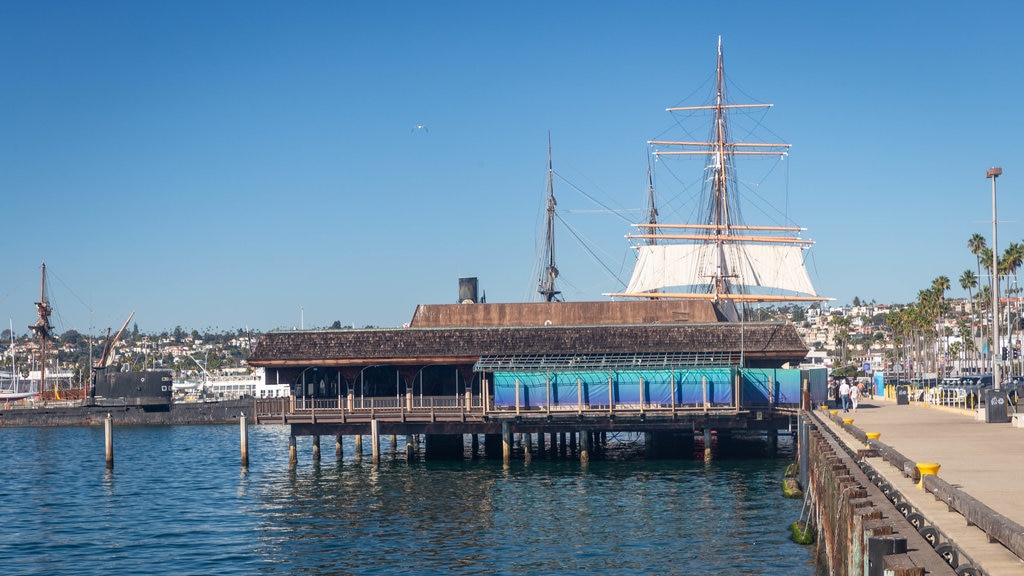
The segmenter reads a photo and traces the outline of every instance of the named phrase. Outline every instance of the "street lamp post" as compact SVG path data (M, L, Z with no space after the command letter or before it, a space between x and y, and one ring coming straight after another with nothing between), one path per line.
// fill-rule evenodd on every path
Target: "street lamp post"
M997 238L997 214L996 191L996 178L1002 174L1002 167L992 167L986 171L986 178L992 179L992 255L991 268L992 278L991 303L992 313L993 365L993 386L995 390L1001 390L1000 377L999 355L1001 355L1001 348L999 344L999 323L998 310L999 288Z

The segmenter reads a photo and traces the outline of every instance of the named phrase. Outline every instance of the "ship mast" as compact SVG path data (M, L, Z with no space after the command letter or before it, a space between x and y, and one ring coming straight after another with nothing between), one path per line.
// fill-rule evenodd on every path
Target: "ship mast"
M703 222L694 224L673 224L657 223L653 202L653 186L650 187L651 211L647 222L635 225L641 232L627 235L628 239L644 240L646 246L635 245L639 252L652 258L638 263L634 277L626 291L606 294L611 297L676 298L709 300L730 307L737 303L828 300L814 295L808 281L801 291L790 287L800 283L788 277L782 288L805 293L809 296L791 296L751 293L746 290L749 260L744 254L750 246L762 246L760 254L774 259L789 255L785 247L807 247L814 243L791 234L804 229L790 226L750 226L742 224L736 190L735 160L737 156L786 156L791 145L783 143L748 143L731 141L727 118L733 111L743 109L770 108L771 104L730 104L727 100L722 40L719 36L717 50L716 75L713 101L703 105L666 108L670 112L704 112L710 115L710 131L707 141L652 140L647 144L661 148L651 152L656 156L701 156L705 158L705 193L708 203ZM655 259L669 253L669 244L678 244L678 240L707 247L707 265L698 279L692 275L653 269L666 266L664 261ZM671 286L705 286L689 292L667 292L657 288L658 283L663 288ZM690 260L704 258L691 250L684 255ZM684 252L674 251L674 262L679 262ZM777 250L762 248L767 245L784 246ZM668 279L685 279L673 285ZM802 263L790 263L802 267Z
M544 298L546 302L552 302L561 301L560 292L555 287L555 280L559 273L554 261L554 220L556 203L553 190L553 170L550 131L548 137L548 159L549 163L548 176L546 214L545 260L546 266L541 272L538 291Z
M52 339L51 331L52 327L49 320L52 310L46 295L46 266L44 261L41 267L42 268L40 294L39 301L35 302L38 318L36 322L28 327L38 337L40 346L40 376L39 393L42 394L45 385L46 361L46 346L47 340Z

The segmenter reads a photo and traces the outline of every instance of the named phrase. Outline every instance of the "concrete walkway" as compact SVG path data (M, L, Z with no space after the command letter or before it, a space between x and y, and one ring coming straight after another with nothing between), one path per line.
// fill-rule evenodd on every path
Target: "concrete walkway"
M879 432L881 441L914 462L935 462L940 464L939 477L969 494L994 510L1024 526L1024 428L979 421L975 412L917 403L903 406L882 398L863 400L857 411L839 412L838 416L854 419L853 425L865 432ZM915 483L878 457L870 463L923 513L926 519L946 534L989 574L1024 574L1024 563L999 543L989 543L987 538L977 527L968 527L963 518L930 495L916 488ZM828 425L852 448L863 448L863 444L842 430L842 426L829 421Z

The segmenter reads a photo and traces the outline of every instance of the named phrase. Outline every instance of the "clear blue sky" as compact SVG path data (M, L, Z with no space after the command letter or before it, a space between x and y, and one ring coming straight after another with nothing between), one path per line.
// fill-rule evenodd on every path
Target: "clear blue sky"
M793 144L781 190L759 190L815 240L808 267L819 292L844 305L854 298L908 303L939 274L949 276L959 297L958 275L976 264L965 243L974 232L991 235L991 188L984 171L999 164L999 244L1024 241L1024 209L1023 3L916 2L520 2L32 2L0 2L0 187L3 199L0 310L21 334L33 319L40 262L46 260L58 331L116 328L134 309L140 330L315 327L333 323L400 327L420 303L454 303L459 276L477 276L490 303L533 300L544 209L548 130L552 135L559 209L582 243L563 225L556 232L560 286L568 300L598 300L628 280L632 255L623 237L645 200L647 142L673 125L666 107L687 102L713 73L717 36L722 35L732 98L774 103L764 122L772 136Z

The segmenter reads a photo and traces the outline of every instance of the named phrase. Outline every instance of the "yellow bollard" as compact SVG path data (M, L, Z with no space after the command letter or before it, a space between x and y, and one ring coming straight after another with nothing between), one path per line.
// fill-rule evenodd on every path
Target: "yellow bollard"
M866 432L867 442L866 448L871 448L871 440L878 440L880 436L880 432Z
M829 409L829 406L826 404L822 404L821 406L820 404L820 409L824 411Z
M836 415L838 412L838 410L829 410L829 413L832 415Z
M916 466L920 474L920 479L917 485L918 489L923 490L923 479L925 475L937 475L940 465L940 464L932 462L918 462Z
M851 418L845 418L842 420L844 425L849 425L853 423L855 421Z

